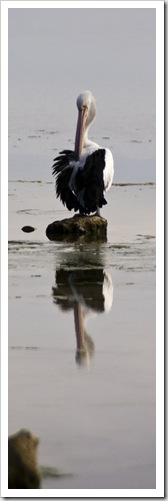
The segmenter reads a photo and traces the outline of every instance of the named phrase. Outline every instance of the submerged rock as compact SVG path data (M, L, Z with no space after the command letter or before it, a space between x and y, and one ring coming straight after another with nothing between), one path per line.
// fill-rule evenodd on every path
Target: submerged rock
M41 476L40 470L37 464L37 446L40 440L28 430L23 429L13 435L9 436L8 443L8 489L35 489L40 488Z
M59 240L64 239L73 241L82 237L83 238L89 241L93 239L96 240L106 240L107 230L107 221L103 218L95 215L93 216L75 216L71 218L67 218L63 220L56 221L48 225L46 232L47 237L51 240Z
M40 440L36 436L29 431L25 429L21 429L15 434L9 436L8 441L8 489L37 489L41 487L42 479L49 478L53 478L58 479L62 477L68 477L72 476L72 473L68 473L61 471L55 467L47 466L38 466L37 461L37 446Z

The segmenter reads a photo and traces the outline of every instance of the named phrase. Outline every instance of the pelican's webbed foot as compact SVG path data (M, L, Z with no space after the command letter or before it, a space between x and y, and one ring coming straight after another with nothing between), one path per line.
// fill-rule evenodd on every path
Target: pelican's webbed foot
M84 212L80 212L76 214L74 214L73 218L87 217L87 214L83 213Z

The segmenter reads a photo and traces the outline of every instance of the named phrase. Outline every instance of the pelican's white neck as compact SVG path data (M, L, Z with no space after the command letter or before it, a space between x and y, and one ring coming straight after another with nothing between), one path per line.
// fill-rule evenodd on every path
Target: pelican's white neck
M91 124L92 123L96 113L96 107L95 100L93 96L90 91L86 91L84 92L78 96L77 101L77 107L79 112L78 115L78 119L76 132L75 143L75 152L77 156L77 158L80 158L83 148L94 147L97 145L93 142L88 139L88 131Z
M88 138L88 134L85 134L84 137L84 141L83 148L86 148L96 145L96 143L92 141Z
M94 149L99 147L99 145L93 141L88 138L88 134L91 123L90 124L89 126L85 128L84 137L83 149L84 148L94 148Z

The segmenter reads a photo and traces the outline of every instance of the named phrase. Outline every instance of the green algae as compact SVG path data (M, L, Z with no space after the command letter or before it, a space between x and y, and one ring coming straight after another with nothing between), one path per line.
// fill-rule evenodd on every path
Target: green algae
M54 467L44 466L40 466L40 471L43 479L44 478L54 478L69 477L73 475L72 473L68 473L59 471L58 469Z

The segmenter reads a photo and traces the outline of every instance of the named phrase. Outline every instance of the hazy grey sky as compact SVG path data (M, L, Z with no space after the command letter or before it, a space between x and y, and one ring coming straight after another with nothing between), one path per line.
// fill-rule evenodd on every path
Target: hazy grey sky
M81 91L88 88L95 94L99 108L99 118L105 111L106 121L113 121L113 115L120 120L143 114L149 121L149 115L154 115L155 109L155 9L68 9L33 9L9 9L9 102L12 122L12 116L16 113L16 122L27 113L31 116L36 112L40 118L44 116L53 122L56 115L61 122L62 103L65 103L65 108L68 112L74 109L74 100Z
M32 8L9 8L9 104L10 162L10 174L20 176L27 167L36 164L36 174L33 166L31 175L41 176L46 171L46 167L51 161L54 149L60 150L73 144L77 119L76 98L81 91L90 89L97 100L97 115L89 134L100 146L104 146L104 136L109 138L105 145L112 149L115 161L115 180L150 180L155 178L155 122L156 30L155 9L138 8L106 9L70 8L66 9ZM11 134L15 133L22 138L34 133L39 129L60 132L46 143L43 137L40 142L28 143L20 141L16 146ZM36 155L34 162L30 162L30 155Z

